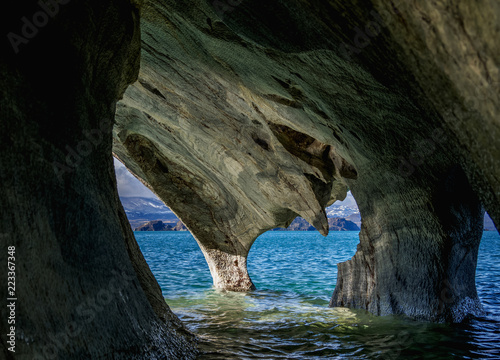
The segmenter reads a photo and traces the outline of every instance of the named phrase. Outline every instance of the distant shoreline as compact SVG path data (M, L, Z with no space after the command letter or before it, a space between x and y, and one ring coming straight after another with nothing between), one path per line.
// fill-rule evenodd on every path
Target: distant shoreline
M172 226L173 222L167 222L160 220L153 220L142 223L142 225L133 228L134 232L157 231L188 231L187 227L180 220ZM342 218L328 218L329 230L332 231L361 231L358 225L352 221ZM318 231L304 219L297 216L287 228L276 228L269 231Z

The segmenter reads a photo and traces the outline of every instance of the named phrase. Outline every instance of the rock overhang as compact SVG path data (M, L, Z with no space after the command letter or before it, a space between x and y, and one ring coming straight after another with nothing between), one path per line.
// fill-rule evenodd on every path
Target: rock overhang
M203 1L189 7L171 3L149 3L143 13L143 39L142 64L139 81L128 89L117 113L114 152L167 203L190 228L205 254L214 278L221 279L227 271L232 284L216 280L215 285L233 289L242 268L231 268L235 256L245 258L255 238L267 229L287 225L299 214L325 234L328 230L324 207L337 199L342 199L349 187L359 202L365 225L362 231L360 257L365 249L366 259L349 271L367 277L366 288L375 287L373 272L362 275L361 267L371 268L377 257L385 258L383 249L403 235L414 246L407 251L420 251L428 234L438 243L445 241L447 222L454 221L437 213L440 184L462 168L468 178L461 191L469 191L469 181L476 192L482 181L472 181L481 166L472 159L473 149L456 140L456 122L477 114L477 109L449 113L450 103L461 104L465 90L445 87L458 79L443 64L431 63L434 43L428 44L430 53L426 53L418 34L406 33L415 43L410 45L395 30L401 26L403 13L418 27L423 26L404 3L391 8L378 2L366 3L366 8L314 2L306 15L302 1L278 2L263 4L243 3L222 14ZM396 300L386 300L382 307L369 308L374 313L398 312L411 313L411 304L404 310L396 310ZM479 217L478 199L471 195L463 204L476 223ZM131 146L139 138L148 145L142 149L153 161L147 160ZM485 206L496 196L482 190L478 192ZM438 87L445 95L445 103L433 97ZM427 63L415 64L414 56L426 58ZM370 299L373 289L358 295ZM252 284L243 268L246 287ZM350 306L364 307L357 299ZM417 227L428 228L416 236ZM385 245L378 247L378 239L384 239ZM454 28L451 18L444 25ZM462 50L454 48L459 58Z
M288 224L298 213L325 232L324 206L351 189L364 217L357 254L349 261L339 265L339 275L331 305L364 308L375 314L402 314L435 321L459 321L482 312L473 281L484 205L497 225L500 220L499 191L499 71L498 26L500 13L497 2L419 2L368 0L346 4L339 1L290 1L216 2L215 10L210 1L146 1L139 15L140 2L88 1L65 3L60 12L14 53L9 38L4 39L0 69L5 84L2 88L1 179L0 207L2 230L18 249L29 248L22 256L29 268L19 267L19 288L25 333L18 341L19 353L31 358L46 347L47 333L61 334L79 306L95 298L121 268L130 281L114 305L89 322L79 322L82 333L57 351L66 358L107 354L132 358L195 357L194 341L167 307L127 224L112 177L111 130L114 104L139 71L138 48L143 47L139 81L127 91L117 110L113 150L122 161L177 212L195 234L210 266L216 286L234 290L250 290L253 285L246 271L246 254L257 235L269 228ZM64 163L69 150L86 140L83 134L100 128L104 140L60 177L53 169L54 162ZM6 33L19 30L19 19L36 14L38 2L27 8L13 2L4 13ZM139 41L138 17L141 21L142 45ZM56 268L61 285L53 282Z

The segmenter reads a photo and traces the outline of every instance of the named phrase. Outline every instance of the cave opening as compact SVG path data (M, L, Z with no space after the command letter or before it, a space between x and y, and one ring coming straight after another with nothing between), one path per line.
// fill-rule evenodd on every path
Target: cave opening
M317 283L314 279L314 273L321 264L328 267L333 271L336 267L337 263L345 261L354 255L361 223L361 219L356 201L349 191L344 201L338 201L326 208L326 212L331 230L326 242L313 226L298 216L287 229L277 228L258 237L253 245L249 265L251 277L254 273L259 288L276 290L274 285L281 289L285 282L270 284L265 278L273 279L277 276L282 278L289 277L302 281L303 285ZM142 182L129 171L120 161L115 158L114 163L117 185L120 199L132 229L143 238L148 237L141 233L162 231L189 232L187 228L177 225L182 223L170 209ZM274 250L267 249L260 251L262 239L274 236L281 241ZM291 243L297 240L302 243L297 249L281 259L276 255L290 247L287 242L288 237ZM330 279L330 284L321 290L330 297L335 284L335 271L330 276L324 276ZM314 239L315 245L308 249L311 241L302 242L302 238ZM264 263L276 265L280 263L286 265L268 269ZM206 272L201 272L202 284L206 283ZM305 265L301 270L293 265L298 262ZM253 259L260 264L254 271ZM292 274L302 271L302 275L298 276ZM157 278L163 291L162 280ZM317 259L316 254L321 254L321 259ZM288 286L293 286L293 282L287 282ZM148 263L152 260L146 256ZM301 260L304 254L307 259ZM264 262L263 257L269 259ZM328 255L324 252L329 250ZM332 254L330 250L335 250Z
M157 282L167 289L187 283L191 284L169 302L190 329L201 336L201 358L384 357L421 358L431 357L499 358L498 234L491 232L480 242L481 203L500 224L498 151L499 125L498 42L487 40L498 38L498 7L485 0L481 8L428 1L416 7L379 1L341 2L300 1L275 4L230 1L221 13L204 0L184 6L174 1L83 1L12 3L3 14L4 38L0 68L2 78L0 152L0 237L10 252L2 251L1 264L10 264L15 253L15 291L3 286L3 299L16 295L15 327L11 322L11 309L3 305L1 329L16 345L15 354L4 341L0 350L4 358L99 358L132 359L155 358L196 358L196 341L167 306ZM293 284L283 284L283 289L228 292L211 287L211 274L220 288L246 290L252 287L243 261L258 231L289 222L289 213L299 213L325 232L322 206L327 195L331 166L321 167L335 144L344 146L356 169L338 172L356 182L355 191L365 221L355 256L338 266L343 280L336 286L330 309L314 293L298 294ZM142 231L137 242L119 200L110 151L115 151L175 209L190 225L210 265L208 270L194 238L180 227L160 239ZM400 188L383 191L382 170L394 170L397 156L411 153L412 140L425 140L434 129L442 129L442 139ZM390 314L405 314L433 321L464 321L460 326L410 321ZM460 166L479 199L463 200L469 193L454 168ZM155 274L159 280L167 268L173 270L163 283L155 279L142 254L156 260ZM388 21L377 35L373 31L372 9ZM453 190L449 195L435 191L442 177L448 175ZM478 315L473 273L487 314ZM295 134L287 128L306 135L294 150ZM4 285L13 277L3 270ZM305 251L303 245L289 253ZM277 252L278 261L288 255Z
M476 272L477 291L487 314L484 319L472 319L458 327L411 321L401 317L388 316L376 317L363 310L336 307L327 308L335 283L334 268L340 263L352 258L359 243L358 232L333 231L325 238L316 231L269 231L261 235L252 246L248 259L249 274L258 289L250 292L233 292L214 288L211 275L198 245L189 232L156 232L142 231L135 234L142 251L161 288L166 301L175 313L190 330L201 336L200 359L211 359L218 356L266 356L273 358L296 356L336 356L342 358L352 358L354 350L358 354L389 356L426 356L422 346L433 346L442 357L451 352L450 347L459 356L489 350L482 345L464 347L455 340L448 340L458 332L472 344L487 332L490 337L498 337L493 330L498 323L498 290L490 278L500 278L500 268L495 264L500 252L497 231L485 231L480 247ZM447 282L442 289L442 302L452 301L455 292L460 291L460 285ZM338 208L331 208L331 215L338 215Z
M280 227L268 231L258 237L253 244L249 253L247 263L249 274L257 289L265 289L275 291L285 291L289 289L294 289L300 293L314 293L318 300L322 297L323 301L327 306L335 285L337 264L346 261L354 255L359 239L358 235L361 225L361 218L356 201L349 190L345 199L336 201L325 209L330 230L328 236L321 235L318 230L301 217L296 217L287 228Z
M355 227L361 225L361 219L356 201L349 191L346 200L336 202L326 209L332 231L327 239L336 238L330 243L324 243L322 238L312 234L308 234L314 241L307 241L294 250L289 250L291 243L307 233L314 228L302 218L296 218L287 229L278 228L268 232L257 238L249 255L248 266L250 276L256 284L258 289L273 290L305 286L307 284L313 287L318 283L313 277L319 263L336 270L337 265L352 258L354 249L359 245L358 233L348 239L345 234L334 230L357 230L346 226L345 220ZM115 167L119 192L126 213L133 230L145 231L149 230L158 231L166 230L177 231L187 231L185 227L177 226L181 221L147 187L127 170L119 161L115 159ZM467 287L457 278L455 274L451 273L440 281L441 291L439 306L451 301L450 298ZM266 238L278 238L276 248L259 251ZM201 280L200 287L211 280L206 271L200 268L198 276ZM484 230L496 230L489 216L485 213L484 220ZM450 215L449 208L458 207L452 204L443 208L442 212L448 219ZM325 284L322 290L326 294L335 288L335 283L329 285ZM322 256L309 256L308 260L300 261L301 257L311 252ZM281 281L274 284L269 281L281 276ZM444 196L439 202L444 203L452 198ZM492 236L485 232L486 242L491 241ZM485 271L484 264L478 266L480 273ZM295 283L284 281L286 277L294 279ZM334 283L337 275L333 273L330 277ZM336 249L336 253L330 253L326 254L329 249ZM478 286L484 287L484 284L476 282ZM148 206L149 210L141 209L141 207ZM310 245L316 240L316 247ZM286 239L291 239L290 243L286 243ZM462 214L457 221L467 214ZM450 219L446 221L453 226ZM453 211L463 211L457 208ZM206 263L201 258L201 264ZM349 244L345 249L344 244ZM314 248L313 252L308 247ZM452 253L449 248L447 252Z

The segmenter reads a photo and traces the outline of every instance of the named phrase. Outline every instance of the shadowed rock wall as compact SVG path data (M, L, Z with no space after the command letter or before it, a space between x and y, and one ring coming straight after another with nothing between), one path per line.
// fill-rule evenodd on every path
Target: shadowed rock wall
M2 301L0 330L2 334L1 359L170 359L193 358L195 353L192 335L187 333L165 303L160 290L139 249L118 198L111 151L112 139L111 135L116 101L120 98L128 84L136 79L139 66L140 35L139 30L139 3L127 1L80 1L51 6L52 18L42 12L39 4L33 1L10 5L2 12L2 34L16 33L12 43L4 35L1 42L0 76L2 83L0 90L1 120L0 143L0 264L7 269L7 247L15 246L16 283L14 296L7 294L7 272L2 270L1 277L1 299L15 297L15 324L7 324L10 311ZM6 334L11 331L10 326L15 326L15 353L7 350ZM23 25L27 21L33 25Z
M267 229L288 224L298 213L320 230L325 229L324 205L343 196L347 184L356 198L364 221L356 257L340 266L338 283L330 305L363 308L377 314L399 313L426 319L460 321L468 314L481 314L473 278L480 235L482 203L498 224L497 169L491 166L498 160L498 62L498 46L490 40L498 35L498 6L491 0L473 9L444 2L388 3L375 1L335 2L289 1L223 3L171 1L146 3L143 19L142 64L138 82L128 89L119 106L113 148L116 156L170 206L195 235L207 259L216 286L234 290L253 288L245 267L246 256L256 236Z
M6 246L16 246L16 359L49 358L192 358L195 354L193 340L168 308L130 230L117 196L111 156L114 104L137 76L139 47L143 47L140 80L128 89L118 108L112 148L116 155L174 210L195 235L208 261L216 286L233 290L247 290L253 287L246 269L246 256L256 236L268 229L288 224L298 214L323 232L328 232L324 206L344 197L348 185L356 198L364 220L358 250L352 260L339 265L339 275L331 305L364 308L376 314L404 314L423 319L457 321L482 312L475 289L474 273L484 205L497 225L500 219L499 194L498 90L498 3L486 0L477 5L446 1L390 2L353 1L346 5L333 1L254 1L222 5L206 1L147 2L142 19L142 45L139 39L139 4L132 1L88 1L60 4L56 14L39 17L40 4L9 5L3 12L1 56L0 211L1 264L7 264ZM2 340L2 357L14 358ZM0 332L8 334L7 322L0 323ZM2 320L9 317L9 308L3 307ZM7 284L6 272L1 273L2 284ZM2 287L2 297L7 300L6 287Z

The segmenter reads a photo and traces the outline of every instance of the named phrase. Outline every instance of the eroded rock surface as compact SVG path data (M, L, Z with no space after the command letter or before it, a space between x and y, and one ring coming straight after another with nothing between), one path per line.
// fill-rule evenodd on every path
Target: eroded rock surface
M401 314L428 319L460 321L468 314L482 313L473 282L483 204L498 225L500 219L498 169L494 165L500 158L498 135L498 55L498 3L487 0L480 5L453 5L451 1L385 2L255 1L214 9L208 1L147 2L142 19L142 64L138 82L128 89L119 107L113 147L116 156L166 202L192 231L205 254L217 287L242 291L253 287L245 268L246 256L255 238L266 229L287 225L298 214L326 234L325 204L343 196L347 184L357 200L363 220L358 251L353 259L340 265L338 283L330 305L363 308L377 314ZM443 299L444 290L453 294Z
M144 51L139 81L129 89L118 110L114 151L130 170L147 183L185 223L198 241L208 261L216 287L234 290L247 290L253 288L246 269L246 258L251 245L258 235L277 226L287 226L299 214L325 235L329 230L324 207L336 200L345 198L346 188L341 176L356 177L355 170L330 146L306 134L307 124L302 128L292 129L290 119L302 116L301 105L291 107L288 103L302 96L299 85L291 82L288 68L270 61L263 66L259 64L265 48L256 47L247 52L237 41L226 42L211 34L204 17L200 29L175 14L169 4L150 3L144 8L142 25ZM248 70L248 77L238 78L230 68L232 65ZM237 56L229 50L234 47L244 52ZM261 84L257 79L268 76ZM201 48L197 41L207 42ZM312 112L311 118L322 116ZM265 65L276 67L267 70Z
M114 106L128 84L136 80L139 66L139 4L134 1L65 1L52 18L47 17L47 24L37 29L26 30L30 39L20 44L16 53L4 34L11 32L23 35L21 17L29 18L40 11L39 1L9 3L2 13L2 36L0 66L0 107L1 111L0 152L0 261L3 269L0 273L2 300L0 330L3 335L0 347L0 358L21 360L44 359L187 359L195 357L194 338L184 328L165 303L160 289L140 251L118 199L111 152ZM15 292L7 295L7 246L15 247ZM16 297L13 323L7 323L10 313L4 299ZM15 347L9 351L5 336L15 327Z
M348 185L357 200L363 219L359 248L352 260L339 265L339 275L331 305L361 308L377 314L403 314L424 319L457 321L482 312L473 281L484 206L496 224L500 224L499 123L499 6L497 2L403 1L247 1L214 9L211 1L150 1L145 5L141 20L143 41L139 43L139 13L137 1L87 1L59 3L58 13L41 27L29 29L27 39L3 37L0 65L1 86L0 179L0 236L3 246L16 246L16 359L51 358L177 359L195 357L194 341L166 305L157 284L139 250L118 199L111 157L114 104L137 75L139 46L143 48L139 81L127 91L116 118L113 151L132 171L152 188L177 214L195 235L208 261L216 286L239 291L253 288L246 269L246 256L255 238L266 229L287 225L299 214L325 234L329 230L323 208L336 199L342 199ZM13 32L23 35L23 19L40 11L39 1L6 4L0 24L4 35ZM14 358L2 341L2 358ZM0 322L0 332L9 334L6 321ZM1 251L0 263L7 264L7 251ZM7 307L1 308L2 320L9 316ZM1 272L2 284L7 284L6 271ZM2 298L7 300L6 287L2 287Z

